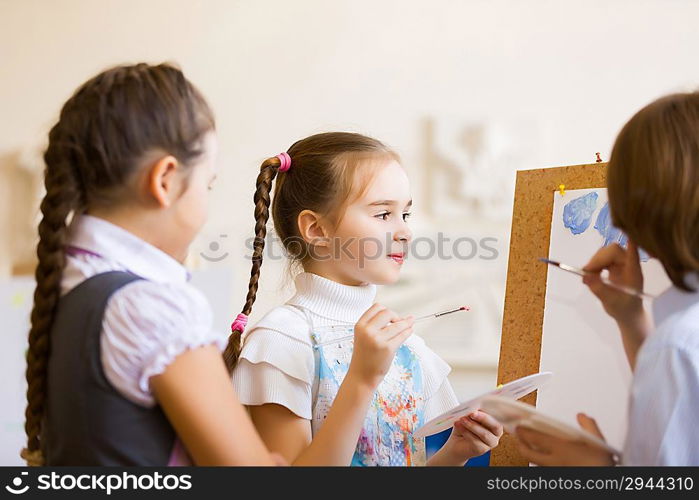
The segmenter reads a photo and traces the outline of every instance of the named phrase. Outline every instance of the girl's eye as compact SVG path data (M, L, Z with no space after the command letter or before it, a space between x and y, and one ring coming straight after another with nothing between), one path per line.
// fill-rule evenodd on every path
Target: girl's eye
M386 212L379 214L375 215L376 218L380 218L385 221L389 218L387 217L390 216L391 212Z
M413 215L409 212L405 212L407 213L403 213L403 220L406 221Z

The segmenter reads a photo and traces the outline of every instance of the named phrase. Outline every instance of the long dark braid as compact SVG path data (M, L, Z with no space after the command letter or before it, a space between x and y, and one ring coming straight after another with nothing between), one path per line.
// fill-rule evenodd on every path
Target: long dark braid
M255 235L253 246L252 265L246 300L241 313L249 317L256 298L267 231L266 225L269 218L269 211L271 200L272 185L281 164L280 159L275 157L265 160L262 164L256 182L256 189L253 199L254 203ZM229 337L228 343L224 353L224 358L226 365L231 373L237 363L242 347L242 330L234 329Z
M49 147L44 156L46 164L45 182L46 194L40 206L42 218L38 228L40 238L37 248L38 264L35 275L37 285L34 294L34 306L32 311L26 374L27 387L27 405L25 413L25 429L28 439L27 448L22 451L22 457L31 465L42 465L43 461L39 445L39 438L44 410L47 382L47 367L50 350L50 331L60 293L60 286L65 260L64 248L67 237L67 219L72 212L80 207L81 202L79 193L72 171L71 165L62 160L60 130L57 125L50 133Z

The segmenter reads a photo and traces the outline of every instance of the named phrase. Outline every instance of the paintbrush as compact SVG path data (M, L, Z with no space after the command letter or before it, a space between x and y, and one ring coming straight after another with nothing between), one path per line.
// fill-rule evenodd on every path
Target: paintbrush
M449 310L426 315L416 318L413 323L416 323L428 319L433 318L437 318L446 315L461 311L468 311L471 309L467 306L462 306L457 308ZM344 336L331 340L318 343L313 347L317 347L342 342L348 340L354 339L354 334ZM345 326L354 326L354 324L346 324ZM344 325L336 325L338 326L342 326Z
M617 290L642 299L654 299L655 297L651 295L627 286L616 284L606 277L600 276L601 281L606 285ZM591 275L596 273L590 272L552 260L543 258L539 258L540 261L557 267L562 270L581 276Z

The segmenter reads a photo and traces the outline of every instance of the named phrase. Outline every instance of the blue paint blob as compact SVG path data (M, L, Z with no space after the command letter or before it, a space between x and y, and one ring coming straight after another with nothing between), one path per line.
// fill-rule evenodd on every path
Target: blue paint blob
M628 237L620 230L612 224L608 203L605 204L598 215L594 227L604 239L604 246L616 243L625 248L627 247ZM639 249L639 254L641 262L645 262L649 260L649 256L643 249Z
M613 243L616 243L623 247L626 247L627 239L626 235L612 224L608 203L605 203L598 216L595 223L594 228L601 234L604 239L604 246L607 246Z
M580 234L587 230L591 222L593 214L597 205L598 193L592 192L577 198L576 198L566 204L563 211L563 221L564 227L568 228L575 235Z

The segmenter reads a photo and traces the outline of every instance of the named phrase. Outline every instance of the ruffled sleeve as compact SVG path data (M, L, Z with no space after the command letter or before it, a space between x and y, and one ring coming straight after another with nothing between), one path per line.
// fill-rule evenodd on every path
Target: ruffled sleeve
M459 403L447 377L451 370L450 366L446 362L427 346L422 338L414 334L406 341L406 345L413 349L420 362L420 365L423 371L424 382L425 412L425 420L429 420L451 409Z
M302 418L311 420L312 414L312 390L315 377L315 362L308 321L300 311L290 306L281 306L272 310L259 321L246 335L238 364L233 373L233 385L240 400L244 405L253 406L271 403L282 405Z
M119 290L111 297L105 311L101 339L101 359L105 374L110 383L126 398L142 406L152 407L155 401L150 389L150 378L164 372L167 366L186 350L212 344L222 351L227 344L227 332L217 332L212 329L213 317L208 302L201 292L187 284L166 284L147 281L137 281Z

